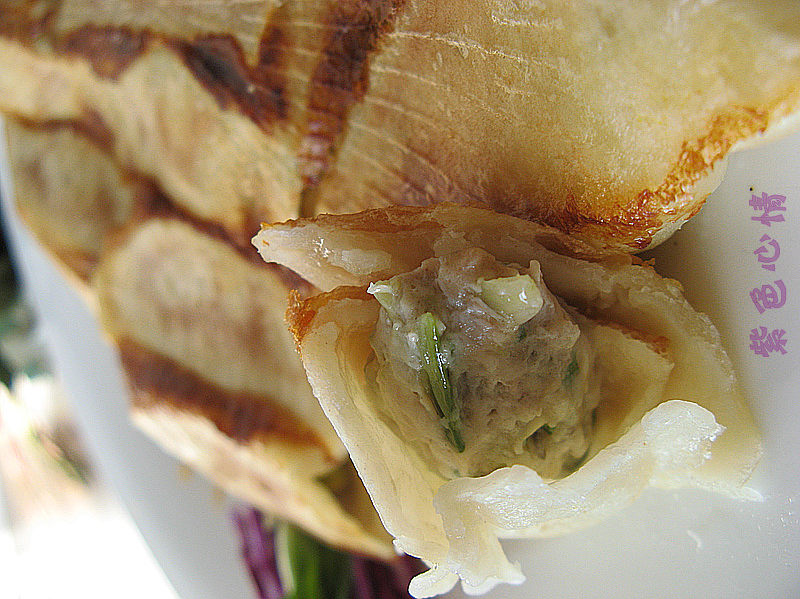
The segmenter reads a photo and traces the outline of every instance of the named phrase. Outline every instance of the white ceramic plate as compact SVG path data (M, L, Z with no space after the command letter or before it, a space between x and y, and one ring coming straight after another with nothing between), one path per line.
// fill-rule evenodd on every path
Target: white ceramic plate
M688 299L716 322L763 434L764 456L750 484L765 498L759 503L739 502L697 491L671 492L649 490L631 507L595 528L560 539L506 542L511 558L520 562L528 580L519 587L503 585L485 597L492 599L544 597L573 598L779 598L800 597L800 524L796 504L800 490L800 238L800 138L798 134L772 144L731 156L726 177L700 214L660 248L652 252L659 272L683 282ZM10 226L23 271L51 343L55 363L74 402L77 416L104 471L130 511L164 571L182 597L218 599L253 596L238 555L238 543L227 511L200 480L180 480L177 465L128 424L125 409L125 392L117 360L102 339L91 314L12 216ZM784 211L770 212L785 218L768 226L751 218L764 213L750 206L751 198L764 194L785 196ZM778 289L777 280L786 285L785 304L758 312L750 292L768 284ZM752 329L783 332L776 347L785 350L758 356L750 346ZM773 263L774 243L779 244L780 256ZM11 189L4 178L4 196Z

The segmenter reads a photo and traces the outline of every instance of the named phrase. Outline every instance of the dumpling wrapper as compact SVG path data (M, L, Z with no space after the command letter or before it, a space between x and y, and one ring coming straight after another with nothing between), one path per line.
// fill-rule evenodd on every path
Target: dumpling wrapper
M424 559L432 569L413 580L410 590L417 598L447 592L460 577L467 593L483 593L499 582L521 582L522 571L507 560L497 539L561 535L591 524L634 500L646 486L702 488L740 498L757 498L757 493L742 487L760 456L758 435L717 332L707 317L693 310L682 296L679 284L626 256L594 261L558 254L544 247L554 243L553 231L521 220L478 209L443 205L431 209L393 208L264 226L253 241L265 259L286 265L328 293L294 303L288 315L312 388L348 451L398 549ZM485 477L444 480L382 419L371 400L365 367L373 351L369 341L381 306L364 288L367 284L415 269L425 259L472 247L483 248L501 262L523 264L538 260L547 288L569 305L595 319L615 323L648 337L664 337L672 367L665 381L657 381L658 369L642 372L634 344L612 342L609 347L624 353L604 359L609 379L642 380L640 388L625 389L620 405L598 407L594 455L574 473L558 481L546 481L525 465L500 468ZM576 242L570 250L573 256L587 249ZM657 396L647 391L660 384Z
M197 3L174 6L151 0L66 0L57 3L13 2L0 5L0 110L34 123L69 124L96 139L123 167L151 179L184 210L220 225L238 239L249 239L258 223L323 213L344 213L388 205L477 204L549 225L597 245L637 251L662 240L698 211L718 182L725 156L739 143L798 120L800 100L800 5L794 0L764 4L750 0L645 2L641 3L477 0L394 0Z

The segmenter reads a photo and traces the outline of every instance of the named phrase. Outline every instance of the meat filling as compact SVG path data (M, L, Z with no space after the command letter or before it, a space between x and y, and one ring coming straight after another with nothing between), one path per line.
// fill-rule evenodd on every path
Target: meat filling
M549 479L563 476L580 465L589 450L594 409L599 402L600 384L592 348L576 322L586 321L561 304L546 288L537 262L531 262L528 268L500 263L487 252L474 248L427 260L418 269L369 286L382 308L371 342L376 358L368 367L381 413L396 433L409 440L422 457L446 478L484 475L498 468L514 464L525 464Z

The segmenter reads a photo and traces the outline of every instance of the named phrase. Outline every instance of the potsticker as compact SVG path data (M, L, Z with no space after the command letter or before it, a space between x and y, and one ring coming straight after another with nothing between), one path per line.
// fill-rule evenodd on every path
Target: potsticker
M551 229L476 208L443 205L433 208L392 208L264 226L253 241L265 259L286 265L326 292L308 299L295 298L288 315L312 388L347 449L398 549L422 558L432 569L413 580L410 592L419 597L447 592L460 577L468 592L484 592L499 582L520 582L524 575L504 557L499 538L556 536L590 525L634 500L645 487L698 487L738 497L753 496L742 486L760 456L759 438L713 324L684 300L679 285L626 255L599 258L578 240L565 248Z

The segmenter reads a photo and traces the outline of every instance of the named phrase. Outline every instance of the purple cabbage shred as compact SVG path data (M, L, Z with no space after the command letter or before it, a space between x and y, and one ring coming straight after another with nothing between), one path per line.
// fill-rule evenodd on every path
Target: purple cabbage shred
M241 551L248 570L255 584L258 594L258 599L282 599L284 595L282 586L278 574L275 552L274 533L262 526L262 514L254 508L243 510L234 511L233 517L240 534L241 546Z

